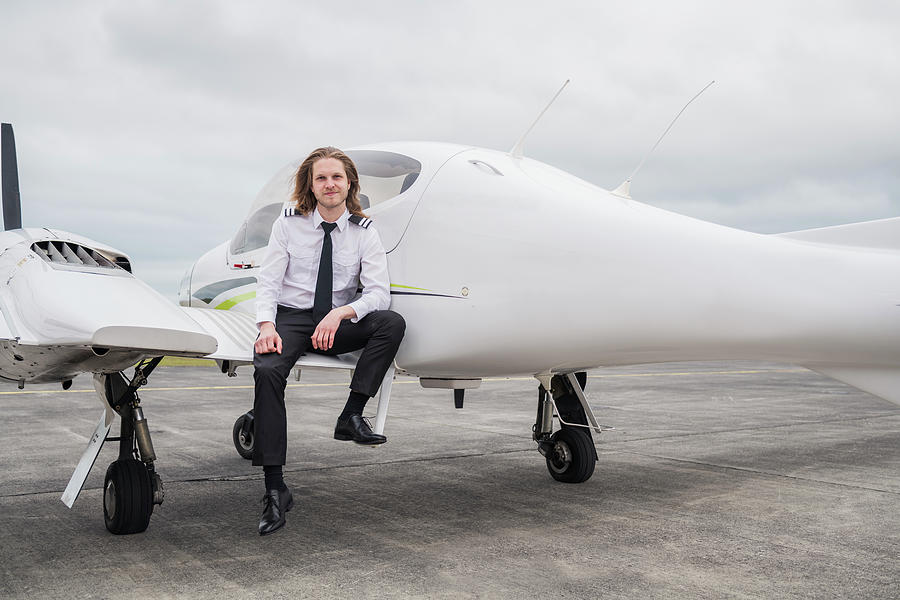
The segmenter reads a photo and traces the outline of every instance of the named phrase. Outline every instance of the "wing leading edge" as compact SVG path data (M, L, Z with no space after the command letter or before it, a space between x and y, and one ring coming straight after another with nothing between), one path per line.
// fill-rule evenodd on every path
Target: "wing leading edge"
M780 237L795 239L808 242L853 247L893 250L900 250L900 217L820 228L776 234Z

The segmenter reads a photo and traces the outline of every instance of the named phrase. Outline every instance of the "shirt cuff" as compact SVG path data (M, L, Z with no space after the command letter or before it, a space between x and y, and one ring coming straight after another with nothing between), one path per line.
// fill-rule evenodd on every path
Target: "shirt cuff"
M276 319L276 312L272 310L257 311L256 323L257 329L261 323L269 321L274 323Z
M352 323L356 323L372 311L371 310L367 302L364 301L363 298L360 298L355 301L347 305L352 308L356 313L357 317L349 319Z

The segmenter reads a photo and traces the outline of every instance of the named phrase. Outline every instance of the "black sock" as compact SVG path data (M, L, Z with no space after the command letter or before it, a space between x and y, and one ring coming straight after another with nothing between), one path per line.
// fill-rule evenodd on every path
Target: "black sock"
M338 420L345 420L354 414L361 415L369 398L367 395L351 390L346 404Z
M283 491L286 487L283 478L283 472L282 465L267 465L263 467L265 476L265 485L267 490L278 490Z

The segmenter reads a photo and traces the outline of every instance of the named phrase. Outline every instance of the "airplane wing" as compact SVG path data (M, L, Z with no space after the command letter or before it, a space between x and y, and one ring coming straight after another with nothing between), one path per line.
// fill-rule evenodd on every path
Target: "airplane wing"
M817 243L846 246L892 250L900 250L900 217L890 218L828 227L794 231L775 235L782 237Z
M105 373L125 370L140 360L162 355L203 356L216 351L216 339L163 296L132 275L129 270L109 259L110 253L100 245L74 235L43 229L21 229L0 233L0 377L21 383L64 382L84 372Z
M900 405L900 368L860 366L841 366L809 364L804 366L823 375L832 378L869 393L894 403Z
M216 338L218 349L205 357L220 360L227 360L242 363L253 363L253 345L258 333L254 316L243 312L189 307L180 307L185 314L195 321L210 335Z
M218 350L204 357L239 364L253 364L253 346L258 333L254 316L243 312L191 307L180 308L218 342ZM354 369L359 353L350 353L337 356L326 356L308 352L298 360L297 366L308 368L327 368Z

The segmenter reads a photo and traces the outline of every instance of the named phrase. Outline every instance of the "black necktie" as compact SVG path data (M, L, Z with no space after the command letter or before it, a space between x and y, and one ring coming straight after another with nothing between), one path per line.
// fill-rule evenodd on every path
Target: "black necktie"
M324 231L323 245L318 269L313 308L313 319L317 323L331 311L332 305L333 272L332 259L332 242L330 234L338 224L323 221L321 225Z

